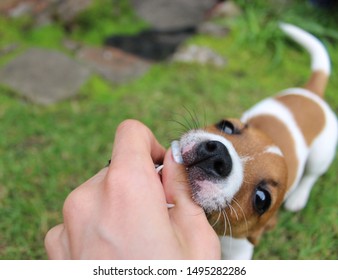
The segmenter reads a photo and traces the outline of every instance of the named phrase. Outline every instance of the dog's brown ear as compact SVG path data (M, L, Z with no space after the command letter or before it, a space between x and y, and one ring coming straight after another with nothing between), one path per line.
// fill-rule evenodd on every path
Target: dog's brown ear
M269 220L266 225L265 227L265 231L267 231L271 230L276 226L277 222L277 213L275 213Z
M261 230L257 230L253 232L252 233L249 237L248 235L248 239L250 243L251 242L254 245L256 246L259 242L262 235L264 231L264 228L259 229Z
M262 227L252 232L248 237L249 243L250 241L253 245L257 245L258 244L263 233L270 230L274 228L277 222L277 215L275 214L268 220L264 227Z

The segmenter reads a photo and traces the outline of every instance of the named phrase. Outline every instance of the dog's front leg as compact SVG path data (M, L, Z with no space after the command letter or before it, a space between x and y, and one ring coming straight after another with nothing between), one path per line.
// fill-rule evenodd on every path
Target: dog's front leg
M221 247L222 251L222 259L227 260L248 260L252 259L252 257L254 249L254 245L249 242L246 238L240 239L234 238L227 236L220 236Z

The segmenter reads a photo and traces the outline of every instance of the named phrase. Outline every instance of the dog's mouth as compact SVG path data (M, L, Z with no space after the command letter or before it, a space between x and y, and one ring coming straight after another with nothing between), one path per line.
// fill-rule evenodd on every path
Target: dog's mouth
M243 180L243 170L242 163L237 153L230 142L219 136L205 132L199 131L195 131L183 136L180 141L173 141L171 145L172 153L174 160L178 163L184 165L187 173L187 177L191 188L193 200L203 208L207 212L218 211L226 207L231 201L236 192L239 190Z

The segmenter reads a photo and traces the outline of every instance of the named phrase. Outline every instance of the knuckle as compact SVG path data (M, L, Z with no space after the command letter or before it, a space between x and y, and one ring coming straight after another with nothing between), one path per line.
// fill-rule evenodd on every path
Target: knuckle
M117 129L117 133L126 132L124 131L132 129L135 130L148 130L148 129L144 124L139 121L132 119L127 119L120 123Z
M83 197L81 194L79 189L75 189L68 195L64 203L63 208L63 215L65 220L70 220L80 218L84 212L83 201ZM80 213L81 215L78 214Z
M125 168L117 165L118 166L112 166L112 171L107 174L105 181L104 188L105 186L105 191L109 191L108 193L113 192L111 193L120 192L124 189L126 188L126 186L135 184L137 182L134 182L134 178L131 174L127 172Z

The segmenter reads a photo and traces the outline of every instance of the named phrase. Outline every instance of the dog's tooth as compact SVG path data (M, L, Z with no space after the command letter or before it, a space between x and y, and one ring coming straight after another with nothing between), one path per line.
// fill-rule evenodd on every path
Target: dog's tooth
M176 140L171 143L172 154L174 159L176 163L181 164L183 164L183 160L182 155L180 149L179 141Z
M162 165L156 165L155 168L156 172L160 174L161 174L162 170L164 166Z

